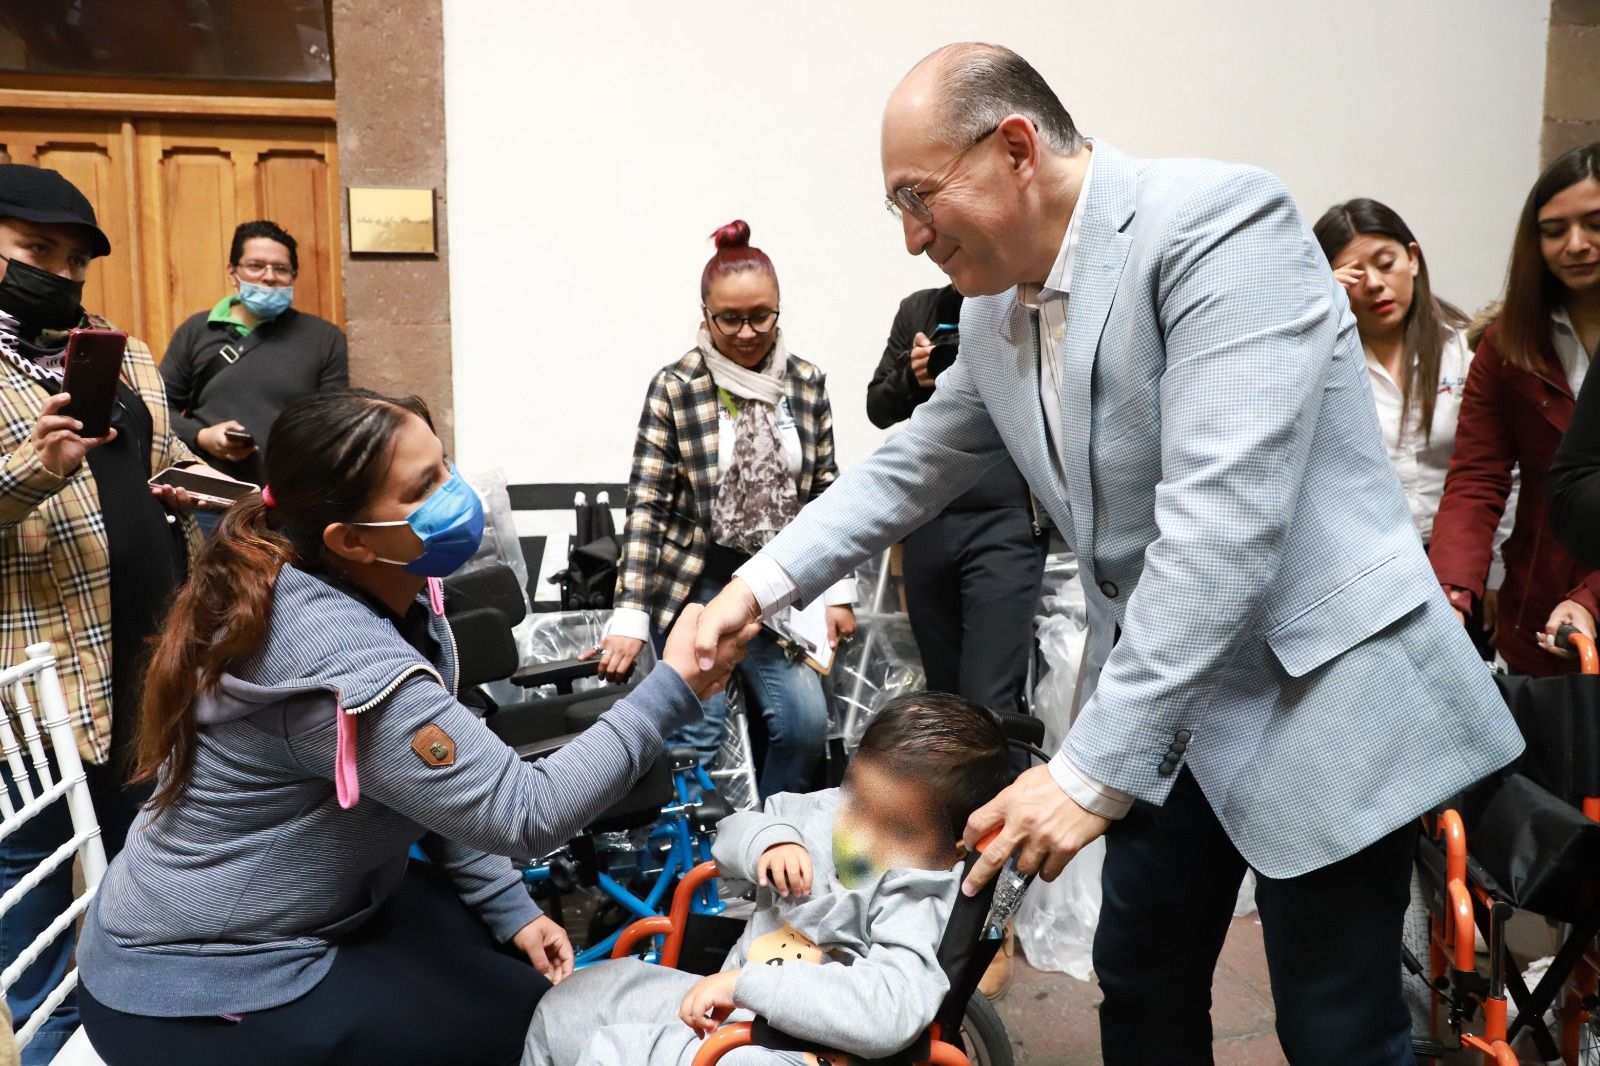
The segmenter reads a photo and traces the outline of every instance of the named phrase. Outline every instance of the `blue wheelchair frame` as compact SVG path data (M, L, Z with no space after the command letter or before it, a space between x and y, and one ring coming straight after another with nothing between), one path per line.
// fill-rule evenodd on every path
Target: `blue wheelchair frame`
M698 766L673 772L675 798L662 808L660 818L651 829L641 856L651 856L663 848L667 849L663 866L642 898L604 870L598 870L596 886L603 897L617 903L637 919L664 915L673 888L684 873L712 857L710 838L692 827L691 820L701 796L716 790L706 770ZM691 907L691 914L720 915L725 909L714 879L696 892ZM575 966L581 968L607 959L625 924L598 943L590 945L576 954ZM547 885L552 877L551 859L560 851L543 857L523 869L524 882L531 891Z

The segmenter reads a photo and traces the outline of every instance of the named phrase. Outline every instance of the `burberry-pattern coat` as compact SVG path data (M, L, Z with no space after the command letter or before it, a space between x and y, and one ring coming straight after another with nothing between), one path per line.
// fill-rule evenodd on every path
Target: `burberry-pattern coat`
M0 358L0 667L21 663L29 644L50 641L83 758L97 764L106 761L111 738L112 689L112 652L109 554L97 486L87 463L63 479L45 469L30 439L47 394L8 361ZM152 421L151 470L198 460L171 431L162 380L147 345L130 336L122 369L122 379L144 400ZM193 520L184 516L192 559L202 543ZM97 328L115 328L93 317L89 323Z
M629 485L625 539L616 592L616 607L646 611L661 630L668 628L688 598L704 567L710 535L712 509L719 483L719 401L704 357L696 348L660 371L652 379L640 418ZM813 365L790 354L785 381L787 400L801 443L802 459L797 488L802 504L814 499L838 477L833 438L833 422L823 373Z

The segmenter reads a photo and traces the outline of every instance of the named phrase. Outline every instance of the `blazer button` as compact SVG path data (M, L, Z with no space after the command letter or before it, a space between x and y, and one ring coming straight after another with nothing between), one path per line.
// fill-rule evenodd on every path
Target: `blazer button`
M1175 739L1178 741L1186 744L1187 740L1192 737L1191 731L1184 729L1179 729L1175 734Z
M1100 583L1099 588L1106 597L1112 599L1116 598L1119 590L1117 585L1108 579Z
M1175 741L1168 747L1171 754L1175 756L1181 756L1186 750L1186 744L1181 741Z
M1162 761L1157 769L1158 775L1163 776L1171 776L1175 770L1177 765L1176 761L1169 756Z

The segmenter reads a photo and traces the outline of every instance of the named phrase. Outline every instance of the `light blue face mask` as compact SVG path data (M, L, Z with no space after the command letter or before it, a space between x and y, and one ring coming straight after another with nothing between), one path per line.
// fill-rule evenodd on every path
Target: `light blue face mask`
M293 300L295 286L267 286L240 279L238 292L240 303L260 319L267 320L276 318L289 308Z
M379 562L402 567L406 572L421 576L444 578L454 573L476 553L481 543L485 522L482 504L476 492L452 465L450 478L404 520L380 522L355 522L350 525L370 527L395 527L409 525L423 545L422 554L408 562L379 558Z

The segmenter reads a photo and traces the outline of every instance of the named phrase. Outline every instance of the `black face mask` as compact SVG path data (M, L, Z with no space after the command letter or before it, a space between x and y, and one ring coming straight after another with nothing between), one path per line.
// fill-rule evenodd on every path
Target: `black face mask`
M0 256L6 263L5 273L0 279L0 309L16 318L25 326L36 329L66 329L76 326L82 319L81 301L84 283L67 279L16 259Z

